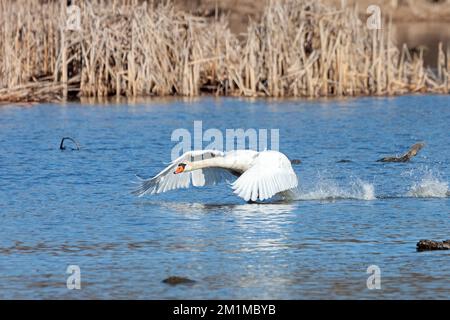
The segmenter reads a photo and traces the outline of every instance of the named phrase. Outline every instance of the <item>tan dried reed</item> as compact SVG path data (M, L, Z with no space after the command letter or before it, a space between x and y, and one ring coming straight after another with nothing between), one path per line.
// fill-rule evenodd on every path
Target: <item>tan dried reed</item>
M250 21L246 35L240 40L230 32L225 17L210 19L175 10L171 3L155 4L151 2L112 0L74 1L80 9L81 25L80 30L66 30L66 7L55 1L33 0L0 0L0 100L7 101L29 100L56 100L74 95L85 97L168 95L196 96L204 92L219 95L287 97L351 96L364 95L391 95L412 92L450 93L450 48L445 49L440 45L436 72L424 67L423 52L412 54L405 45L399 49L392 40L391 23L386 24L381 30L370 30L358 15L355 7L332 8L314 0L295 0L271 1L266 8L260 21Z

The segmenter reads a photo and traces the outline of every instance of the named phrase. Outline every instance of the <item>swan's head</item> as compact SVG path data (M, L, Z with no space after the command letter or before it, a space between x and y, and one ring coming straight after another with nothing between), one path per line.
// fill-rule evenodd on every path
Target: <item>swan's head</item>
M183 172L187 172L192 170L192 167L190 163L186 162L187 163L179 163L175 171L174 170L174 174L178 174Z

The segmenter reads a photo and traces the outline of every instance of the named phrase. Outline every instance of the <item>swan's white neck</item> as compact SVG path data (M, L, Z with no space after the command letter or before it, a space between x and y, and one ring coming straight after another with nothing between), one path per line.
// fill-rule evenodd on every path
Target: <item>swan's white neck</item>
M206 159L198 161L192 162L190 163L191 167L190 171L206 168L214 168L212 167L219 168L223 168L227 169L228 168L223 158L222 157L218 157L216 158Z

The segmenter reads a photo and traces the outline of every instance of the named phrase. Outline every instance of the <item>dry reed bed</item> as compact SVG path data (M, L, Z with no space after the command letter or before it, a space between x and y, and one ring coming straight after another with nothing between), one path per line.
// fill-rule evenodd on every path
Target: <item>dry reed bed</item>
M229 31L225 18L209 19L177 11L169 4L156 5L134 0L96 0L75 2L81 8L81 28L77 31L66 30L66 7L58 1L31 0L0 0L0 101L30 101L58 100L72 94L85 97L165 95L195 96L205 92L221 95L284 97L293 96L309 97L330 96L389 95L417 92L450 93L450 48L439 47L438 70L425 69L421 52L413 54L404 46L399 48L394 44L388 22L381 31L369 30L357 15L357 8L331 8L316 1L306 0L270 2L260 21L250 23L246 34L240 40Z

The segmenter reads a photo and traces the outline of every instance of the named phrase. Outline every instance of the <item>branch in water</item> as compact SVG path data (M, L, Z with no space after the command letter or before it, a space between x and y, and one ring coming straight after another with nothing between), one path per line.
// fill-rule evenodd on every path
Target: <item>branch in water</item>
M64 142L65 140L69 140L71 141L75 144L76 148L77 149L71 149L74 150L80 150L80 147L77 141L76 142L73 138L69 137L63 137L60 144L60 150L64 150L67 148L64 146Z
M449 250L450 248L450 240L443 241L425 240L420 240L417 244L417 251L439 250Z
M385 157L378 160L376 161L379 162L407 162L412 158L417 155L420 150L425 146L425 143L421 142L414 144L403 156L399 157Z

